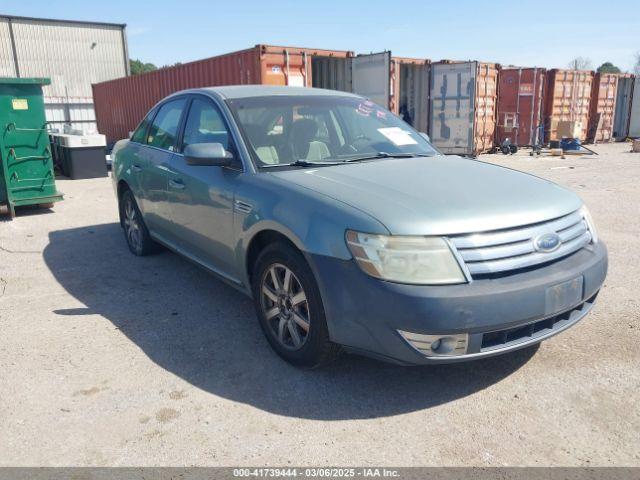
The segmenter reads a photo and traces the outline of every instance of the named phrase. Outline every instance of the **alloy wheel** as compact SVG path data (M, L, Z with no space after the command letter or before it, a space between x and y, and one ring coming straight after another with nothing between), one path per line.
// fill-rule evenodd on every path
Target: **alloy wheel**
M300 281L288 267L279 263L275 263L265 270L261 283L261 304L263 313L275 337L281 345L288 349L298 350L304 345L309 335L310 325L310 315L307 297Z
M140 222L138 216L138 214L131 198L130 197L126 199L124 207L124 226L127 238L131 247L138 251L142 251L142 234Z

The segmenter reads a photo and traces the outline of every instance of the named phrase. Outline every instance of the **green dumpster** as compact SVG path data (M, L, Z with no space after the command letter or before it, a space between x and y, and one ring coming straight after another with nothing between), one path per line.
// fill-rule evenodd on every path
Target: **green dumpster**
M4 207L10 216L15 216L15 206L40 204L47 205L62 199L62 195L56 190L52 159L45 115L42 85L51 84L48 78L0 78L0 208Z

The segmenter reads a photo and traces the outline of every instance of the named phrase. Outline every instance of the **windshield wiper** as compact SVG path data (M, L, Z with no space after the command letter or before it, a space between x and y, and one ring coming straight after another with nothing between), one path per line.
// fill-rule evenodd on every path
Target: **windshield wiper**
M316 166L326 166L335 165L340 162L321 162L309 161L300 159L293 162L285 163L270 164L260 165L260 168L267 168L289 166L311 167Z
M430 157L434 155L422 153L395 153L381 152L377 152L377 153L364 156L350 158L342 161L344 163L356 162L375 159L386 158L401 158L424 157Z

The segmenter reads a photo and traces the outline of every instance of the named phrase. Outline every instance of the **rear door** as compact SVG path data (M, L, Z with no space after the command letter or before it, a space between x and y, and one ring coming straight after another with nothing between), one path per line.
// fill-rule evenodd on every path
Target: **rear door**
M383 52L373 54L359 55L351 59L352 81L352 87L353 93L366 97L382 107L388 109L390 104L390 78L391 52Z
M137 176L140 193L141 204L147 225L152 232L165 238L170 234L172 228L170 208L167 203L168 170L172 158L175 154L178 132L187 101L187 97L181 97L166 102L159 107L155 116L148 128L144 140L134 153L135 157L132 162L133 175Z
M474 122L475 82L476 62L465 62L452 64L440 63L431 65L430 106L430 117L429 122L431 142L445 154L471 155L474 150Z

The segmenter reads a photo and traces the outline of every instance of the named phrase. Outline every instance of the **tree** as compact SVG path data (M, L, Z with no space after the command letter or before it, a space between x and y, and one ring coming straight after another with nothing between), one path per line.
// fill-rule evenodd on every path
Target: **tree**
M640 51L635 54L635 57L634 72L636 75L640 75Z
M154 64L150 63L144 63L137 59L130 59L130 67L131 75L136 75L153 71L157 70L157 68Z
M159 67L163 69L167 68L176 67L182 65L182 63L181 62L177 62L173 64L164 65L161 67Z
M597 72L600 73L621 73L621 70L610 62L605 62L597 68Z
M568 64L568 68L575 70L587 70L591 69L591 59L579 56L571 60Z

